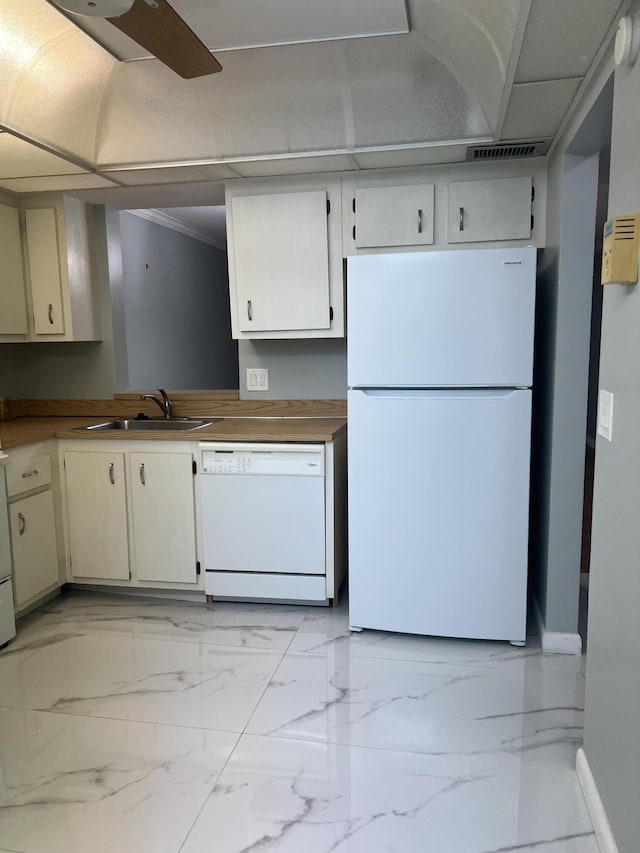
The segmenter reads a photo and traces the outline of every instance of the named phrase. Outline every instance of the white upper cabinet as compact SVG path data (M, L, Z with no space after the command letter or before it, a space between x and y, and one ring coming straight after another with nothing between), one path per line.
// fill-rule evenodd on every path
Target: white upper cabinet
M448 184L448 206L447 237L449 243L460 243L505 240L530 239L532 231L532 180L529 176L491 180L456 182Z
M0 204L0 244L2 248L2 261L0 265L0 335L13 335L26 336L28 331L24 270L22 255L19 213L18 209L4 204Z
M24 219L24 253L27 302L31 321L29 339L35 341L88 341L101 339L97 288L92 247L92 228L90 220L90 207L77 199L56 194L41 196L26 195L20 203Z
M228 242L230 294L233 337L240 338L342 337L344 333L344 298L341 232L340 182L336 180L304 182L292 185L272 182L243 184L227 188Z
M355 223L353 227L353 236L356 248L365 248L431 245L434 241L434 184L415 184L404 186L382 186L356 188L352 206L355 217Z
M63 335L65 330L62 291L60 250L56 222L56 212L54 208L25 209L26 240L33 310L33 325L35 335L59 334Z

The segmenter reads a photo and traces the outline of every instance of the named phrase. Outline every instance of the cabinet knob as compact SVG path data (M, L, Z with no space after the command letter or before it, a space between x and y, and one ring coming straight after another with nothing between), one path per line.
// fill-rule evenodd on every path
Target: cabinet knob
M115 483L114 463L110 463L109 466L109 480L112 485L116 484Z
M33 477L38 475L38 473L39 473L37 469L32 469L32 470L25 472L22 473L22 478L25 479Z
M417 214L418 214L417 219L417 230L418 234L422 234L423 232L423 211L422 209L418 209Z
M48 319L50 324L52 325L54 324L53 313L53 307L54 307L52 303L49 303L48 308Z
M139 467L139 473L140 481L143 486L146 485L145 467L144 463L141 463Z
M459 210L459 230L460 232L464 231L464 207L460 207Z
M25 517L22 512L18 512L19 526L19 535L21 536L25 533L26 527L26 521Z
M253 317L252 316L252 300L247 300L247 316L249 321L252 321Z

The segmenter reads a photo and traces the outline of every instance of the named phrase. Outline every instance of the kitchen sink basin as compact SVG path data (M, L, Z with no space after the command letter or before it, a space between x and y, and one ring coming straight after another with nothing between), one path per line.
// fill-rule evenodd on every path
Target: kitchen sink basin
M220 420L219 418L209 419L185 418L166 418L161 419L123 419L75 428L76 430L85 432L140 431L192 431L212 424Z

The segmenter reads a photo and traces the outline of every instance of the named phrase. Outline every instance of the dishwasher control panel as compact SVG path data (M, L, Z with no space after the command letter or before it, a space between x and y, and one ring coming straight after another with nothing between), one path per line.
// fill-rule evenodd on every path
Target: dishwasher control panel
M200 446L202 463L201 468L203 475L251 475L324 476L324 449L322 445L315 446L303 445L258 445L242 446L208 442L202 442Z

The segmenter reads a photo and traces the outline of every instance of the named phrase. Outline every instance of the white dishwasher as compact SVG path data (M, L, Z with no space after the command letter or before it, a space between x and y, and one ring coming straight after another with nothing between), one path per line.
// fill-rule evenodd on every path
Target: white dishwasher
M205 574L205 592L214 598L326 603L325 445L201 442L201 486L202 552Z

